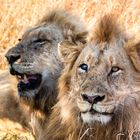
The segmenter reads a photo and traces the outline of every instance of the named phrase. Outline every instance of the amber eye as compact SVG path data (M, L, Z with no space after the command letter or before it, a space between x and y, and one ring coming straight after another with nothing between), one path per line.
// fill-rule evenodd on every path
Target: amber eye
M80 69L86 72L88 71L88 65L86 64L81 64L79 67Z
M114 73L119 71L121 69L119 67L115 66L113 67L112 68L110 73Z

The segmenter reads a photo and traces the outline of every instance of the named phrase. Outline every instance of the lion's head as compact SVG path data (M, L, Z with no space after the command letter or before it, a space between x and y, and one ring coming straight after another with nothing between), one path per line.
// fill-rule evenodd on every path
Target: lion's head
M83 34L82 34L83 26L78 23L80 21L76 22L77 18L78 17L73 16L70 14L64 11L57 11L57 10L50 13L39 22L36 26L26 31L22 37L17 45L9 50L6 55L10 68L10 72L11 74L16 76L18 80L18 92L21 98L27 98L34 101L35 100L39 100L38 103L42 97L43 102L40 104L45 104L45 99L49 97L56 89L55 87L57 82L57 79L63 66L58 57L57 51L57 47L58 43L65 39L79 40L83 41L82 38ZM47 101L49 105L49 101L50 102L54 103L54 98L52 97Z
M129 39L119 28L116 22L108 15L102 18L94 29L89 35L87 39L88 43L85 45L77 44L67 41L62 42L59 47L59 54L61 59L65 64L64 72L62 74L60 78L59 85L60 90L59 97L59 103L56 105L60 107L60 115L65 123L72 120L81 118L82 122L86 124L100 124L99 126L103 126L112 123L112 130L116 125L116 130L122 128L121 130L119 131L125 131L123 127L125 127L132 130L139 129L136 124L139 122L140 124L140 111L138 108L140 96L140 78L139 74L140 70L140 61L139 63L140 56L139 52L140 48L140 44L139 40ZM76 118L72 119L70 118L75 115ZM106 127L104 131L109 131ZM122 127L119 124L122 123ZM93 129L95 128L93 125ZM104 135L108 135L107 133ZM113 125L112 120L114 123Z

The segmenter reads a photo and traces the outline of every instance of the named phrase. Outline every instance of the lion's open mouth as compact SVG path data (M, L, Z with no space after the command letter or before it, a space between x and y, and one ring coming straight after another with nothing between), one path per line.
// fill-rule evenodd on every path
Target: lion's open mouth
M42 79L42 78L41 74L29 74L31 75L23 74L18 74L20 73L16 74L16 76L19 82L18 85L18 89L20 92L24 91L33 90L39 87L41 83Z
M42 75L37 73L38 74L33 74L21 73L15 70L12 66L11 64L10 68L10 72L12 76L13 75L17 77L18 83L17 87L19 92L21 93L25 91L33 90L37 89L40 85L42 80Z

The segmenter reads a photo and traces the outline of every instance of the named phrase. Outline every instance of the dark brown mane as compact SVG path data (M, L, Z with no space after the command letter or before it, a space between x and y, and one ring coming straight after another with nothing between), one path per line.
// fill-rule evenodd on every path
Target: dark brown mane
M135 37L131 38L125 46L125 49L128 55L131 59L131 60L133 63L137 72L140 72L140 65L139 60L140 46L140 40L139 42L140 35L136 35Z
M118 21L116 19L115 15L111 14L107 14L109 15L106 15L98 21L97 26L94 27L90 34L88 38L88 41L93 41L97 43L107 42L108 43L112 41L117 38L117 39L125 36L124 35L124 34L120 26L119 25Z

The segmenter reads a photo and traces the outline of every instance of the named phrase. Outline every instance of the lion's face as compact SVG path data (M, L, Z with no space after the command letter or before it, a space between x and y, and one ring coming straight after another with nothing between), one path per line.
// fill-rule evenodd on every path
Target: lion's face
M65 56L66 63L65 70L69 69L66 75L70 75L69 89L70 89L69 93L68 98L71 98L73 103L79 109L81 119L86 123L90 123L99 122L103 124L107 124L109 122L115 117L122 114L122 105L127 111L127 107L130 106L132 102L135 102L135 93L140 89L136 84L135 78L131 75L134 75L135 68L133 65L131 60L125 50L123 41L118 41L112 44L102 43L97 44L89 43L85 46L81 48L80 52L74 45L67 42L62 42L59 48L60 55L63 59Z
M59 60L58 58L57 51L57 47L58 43L63 39L62 33L58 27L52 24L45 26L39 26L31 29L25 33L19 43L14 47L9 50L6 55L10 68L10 72L11 74L16 76L18 80L18 89L20 96L26 97L26 96L30 97L35 96L38 92L41 86L45 83L45 85L53 89L54 87L53 83L54 84L53 80L56 80L60 72L62 65ZM47 80L47 82L44 81Z
M81 116L84 122L91 122L98 121L104 123L106 123L110 121L114 114L114 112L118 106L122 103L122 99L125 94L129 94L132 90L131 87L133 84L131 76L131 70L130 63L127 56L125 52L122 48L117 49L118 46L113 46L104 50L103 52L99 50L100 46L101 45L97 46L89 43L81 53L76 62L74 66L74 73L72 77L72 85L75 85L75 87L78 93L77 98L77 104L80 111L81 112Z
M74 106L74 108L69 109L69 117L71 111L75 112L80 111L76 114L80 114L80 118L86 123L90 123L91 124L97 122L102 124L106 124L114 120L115 120L115 124L119 119L122 120L121 117L125 117L124 120L127 120L130 116L131 111L128 109L132 110L136 108L136 103L139 98L139 79L140 65L139 61L140 57L139 56L140 48L139 37L135 39L133 38L128 38L119 27L116 21L112 15L106 15L98 21L96 26L93 26L87 37L87 45L78 44L71 42L67 41L63 41L58 48L59 50L59 55L61 59L65 64L64 73L60 78L59 83L60 94L59 95L60 99L64 97L67 93L68 103L71 101L71 106ZM62 107L62 115L64 108L68 115L68 107Z

